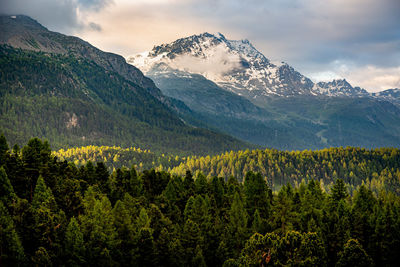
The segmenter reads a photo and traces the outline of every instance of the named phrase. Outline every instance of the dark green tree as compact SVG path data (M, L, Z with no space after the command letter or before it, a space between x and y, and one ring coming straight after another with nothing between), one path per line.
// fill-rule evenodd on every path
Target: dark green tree
M336 265L336 266L345 267L372 266L373 266L373 262L369 256L365 251L359 242L355 239L349 239L344 246L343 250L339 254L339 259Z

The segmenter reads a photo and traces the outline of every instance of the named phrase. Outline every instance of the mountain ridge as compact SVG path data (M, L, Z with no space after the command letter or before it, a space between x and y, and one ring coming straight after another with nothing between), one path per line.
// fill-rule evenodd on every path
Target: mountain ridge
M302 95L309 95L335 97L379 97L379 95L371 93L360 87L354 87L345 79L337 79L327 82L319 82L315 83L286 63L277 64L272 62L253 46L249 40L229 40L221 33L215 34L205 33L182 38L167 44L155 45L151 51L140 53L127 57L127 62L136 66L147 74L155 64L162 62L174 69L202 75L225 89L246 97L250 99L275 96L280 97L288 97ZM204 70L191 66L186 62L204 65L203 59L210 61L210 70ZM217 65L222 71L216 72L213 65Z
M282 149L316 149L333 146L364 146L368 147L385 146L398 146L400 142L398 131L400 123L399 103L395 98L396 94L387 93L387 97L371 94L361 88L352 86L346 79L339 79L328 82L315 83L286 63L278 64L273 63L256 49L248 40L230 41L221 34L204 33L179 39L173 42L156 46L150 51L127 57L127 62L135 65L153 80L164 94L179 99L203 115L200 119L234 136L260 145ZM217 104L210 111L210 106L204 107L199 103L226 103L224 99L218 99L227 92L232 93L251 102L261 110L257 116L227 117L225 112L215 113ZM207 93L212 89L214 93L211 98ZM230 110L231 106L225 104L224 108Z

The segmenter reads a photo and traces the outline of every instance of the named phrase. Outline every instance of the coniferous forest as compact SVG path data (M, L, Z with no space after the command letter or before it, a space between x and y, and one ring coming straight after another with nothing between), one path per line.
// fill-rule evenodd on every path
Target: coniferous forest
M15 146L10 148L5 138L0 136L0 225L1 247L0 265L8 266L205 266L396 266L400 258L400 199L398 189L399 173L398 150L383 151L380 157L374 152L350 153L347 159L341 155L342 150L331 150L326 164L334 166L343 165L342 159L346 162L364 164L366 170L382 171L375 179L385 185L373 191L367 182L372 179L357 172L357 178L364 181L355 186L347 181L346 171L337 174L333 183L327 187L320 184L325 178L318 179L314 176L296 183L290 181L273 190L265 173L248 170L243 177L206 175L199 171L191 172L189 167L183 175L155 169L137 171L134 166L109 169L105 163L88 161L84 164L77 165L72 161L62 160L53 155L49 143L36 138L32 139L22 148ZM314 164L315 172L320 172L324 165ZM293 154L289 166L295 163L296 154ZM390 170L384 174L382 166ZM311 160L304 156L303 161Z

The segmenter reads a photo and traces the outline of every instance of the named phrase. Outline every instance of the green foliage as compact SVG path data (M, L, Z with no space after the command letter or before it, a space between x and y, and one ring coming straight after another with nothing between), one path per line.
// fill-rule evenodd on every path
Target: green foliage
M227 179L232 176L245 181L247 173L250 171L259 173L258 182L263 178L270 188L277 190L288 183L292 185L300 185L303 181L308 182L312 180L319 181L322 188L326 191L330 189L337 179L342 179L344 183L336 186L334 190L338 190L335 199L344 198L343 191L347 186L350 195L359 186L363 184L376 193L382 190L393 191L400 195L400 151L396 148L389 148L369 149L350 147L340 147L311 151L281 151L273 149L258 150L232 151L214 156L193 156L187 157L179 165L171 169L172 174L184 175L188 169L194 174L201 172L209 178L219 176ZM254 174L248 174L250 179L254 180Z
M178 176L162 170L142 170L117 168L111 172L100 162L89 162L78 167L72 162L57 159L48 148L48 144L35 138L19 152L15 149L6 151L4 163L0 169L1 188L0 221L1 261L7 265L81 266L91 264L106 266L259 266L334 266L363 265L396 266L399 260L400 240L400 200L395 187L388 191L384 185L380 191L371 190L366 180L356 187L340 179L341 174L331 178L333 182L324 184L326 180L305 179L299 183L282 185L277 192L270 189L270 177L256 172L247 172L242 180L230 175L228 179L216 176L207 177L200 172L194 175L189 170ZM295 152L296 158L290 159L290 153L282 151L274 165L281 164L299 168L307 175L313 161L315 173L322 168L323 164L344 167L338 174L349 168L355 175L354 163L359 161L365 172L369 168L378 174L380 165L385 166L384 177L396 172L398 155L396 149L364 151L356 157L353 149L335 150L330 161L322 164L325 156L318 159L319 152ZM33 187L23 185L20 181L30 181ZM364 153L371 157L364 166ZM385 178L372 174L378 181ZM349 153L348 157L341 158L343 153ZM310 154L317 157L312 161Z
M10 206L12 201L14 200L16 196L14 192L14 190L9 179L8 178L7 174L3 167L0 167L0 201L2 201L6 206Z
M356 239L349 239L346 243L342 252L339 253L339 259L336 265L336 266L340 267L344 266L348 267L352 266L356 267L360 266L373 266L373 263L371 259L367 254L360 244Z
M3 264L11 266L20 264L24 262L25 258L24 249L21 242L14 225L13 219L8 212L2 201L0 201L0 260Z
M65 253L68 260L68 265L75 266L83 265L85 262L85 243L81 229L77 220L73 217L72 217L67 227L65 234Z

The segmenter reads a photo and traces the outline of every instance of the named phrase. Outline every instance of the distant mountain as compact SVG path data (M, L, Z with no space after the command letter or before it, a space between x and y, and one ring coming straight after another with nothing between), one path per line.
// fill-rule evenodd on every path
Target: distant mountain
M253 146L220 133L187 125L177 111L185 111L188 116L192 111L181 102L164 96L151 79L144 76L140 70L129 64L121 56L101 51L81 39L49 31L34 20L25 16L0 16L0 82L0 131L4 132L10 142L23 144L30 138L36 136L49 139L56 147L60 147L89 144L135 146L159 151L191 154L196 153L210 153Z
M390 101L395 103L400 104L400 89L396 88L394 89L388 89L380 92L374 93L372 93L372 96Z
M344 79L334 80L330 82L319 82L315 84L313 88L313 92L317 95L336 96L353 97L368 96L370 95L366 90L359 87L353 87Z
M197 118L207 124L237 137L260 145L285 149L311 149L333 146L362 146L371 147L400 145L400 111L393 97L371 94L359 87L354 87L344 79L315 83L285 63L278 64L273 63L262 54L247 40L234 41L228 40L221 34L204 33L179 39L171 43L156 46L150 51L128 57L127 61L140 69L154 81L164 94L182 101L198 113ZM249 106L248 99L254 107Z

